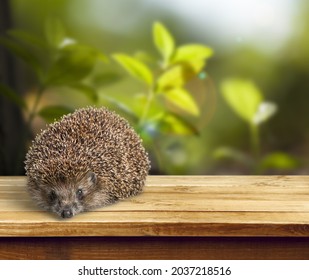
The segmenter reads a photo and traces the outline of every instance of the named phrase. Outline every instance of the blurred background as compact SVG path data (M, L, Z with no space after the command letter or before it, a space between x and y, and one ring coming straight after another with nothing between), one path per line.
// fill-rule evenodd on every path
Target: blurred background
M28 0L5 0L0 3L1 50L0 49L0 175L14 175L23 174L23 160L31 140L46 124L62 114L84 105L107 106L127 118L141 135L152 160L152 174L209 174L309 174L309 2L305 0L165 0L113 0L56 0L50 1ZM113 54L123 53L135 58L149 68L157 83L174 65L162 66L162 50L156 42L153 27L155 22L160 22L168 34L165 38L167 43L172 37L175 51L179 46L190 44L200 44L213 51L196 73L183 81L185 90L191 95L169 95L169 101L165 95L135 78ZM160 96L149 103L149 91ZM144 110L150 104L149 111Z

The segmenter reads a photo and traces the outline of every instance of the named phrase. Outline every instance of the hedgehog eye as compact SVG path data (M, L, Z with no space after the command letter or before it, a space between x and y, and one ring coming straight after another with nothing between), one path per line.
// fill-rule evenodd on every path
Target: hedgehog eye
M84 194L82 189L78 189L76 193L77 197L79 200L83 199Z
M48 198L51 203L55 201L57 199L57 195L56 195L55 191L52 191L48 194Z

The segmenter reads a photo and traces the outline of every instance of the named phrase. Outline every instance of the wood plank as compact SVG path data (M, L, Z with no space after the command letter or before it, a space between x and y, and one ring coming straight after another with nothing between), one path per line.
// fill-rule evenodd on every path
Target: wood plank
M270 215L247 213L243 216L238 213L222 213L222 215L209 213L154 213L141 215L135 212L128 213L124 216L122 215L117 217L115 212L109 213L97 213L90 218L85 214L81 215L75 219L69 220L61 220L38 211L37 215L24 215L27 213L19 213L15 216L5 215L7 213L2 213L0 227L0 236L286 236L309 236L309 232L308 221L309 215L297 215L278 213Z
M243 213L233 212L156 212L152 211L148 212L134 212L132 211L116 213L118 212L106 212L102 213L98 212L92 213L88 215L90 213L83 213L77 216L73 219L61 219L51 213L39 211L35 212L0 212L0 220L2 224L15 222L23 224L31 223L35 224L48 223L55 225L73 226L75 224L88 222L93 223L111 223L139 223L143 222L154 223L169 223L173 224L185 223L189 224L194 223L224 223L253 224L257 223L270 224L300 224L307 225L309 220L309 213L286 213L278 212L274 213L252 212L245 212ZM227 214L229 220L227 222Z
M114 205L78 215L68 220L61 220L53 214L45 212L37 208L28 195L25 187L26 177L0 177L0 236L165 236L309 236L309 176L148 176L145 192L140 195Z
M111 206L115 212L123 211L123 212L132 210L132 208L136 211L182 211L225 212L234 211L243 212L243 211L258 212L309 212L309 200L302 200L304 201L296 200L291 201L281 200L277 201L249 200L241 200L237 199L231 200L209 199L211 200L195 199L185 199L181 200L169 199L167 198L161 201L157 201L156 199L145 196L142 196L141 200L133 200L120 202L114 205L103 208L96 209L89 213L100 212L110 211ZM12 201L0 201L0 211L37 211L39 210L32 201L24 200L16 201L10 200Z

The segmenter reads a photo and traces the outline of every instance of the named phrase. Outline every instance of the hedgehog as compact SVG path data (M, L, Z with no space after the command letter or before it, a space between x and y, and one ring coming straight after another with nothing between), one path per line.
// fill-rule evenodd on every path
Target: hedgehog
M89 107L80 109L72 113L64 116L59 120L50 125L35 137L26 155L25 168L27 179L27 190L34 201L42 208L48 211L53 212L63 218L69 218L79 213L112 204L116 202L138 194L142 192L150 167L148 155L142 144L142 140L125 119L104 107L100 108Z

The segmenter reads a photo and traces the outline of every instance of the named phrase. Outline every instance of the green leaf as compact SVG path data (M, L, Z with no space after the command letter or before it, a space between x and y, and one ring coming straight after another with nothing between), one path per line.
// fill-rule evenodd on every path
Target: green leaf
M78 44L73 44L65 47L60 51L56 60L49 70L46 81L46 84L55 84L66 85L73 82L77 82L89 75L93 69L96 62L97 62L98 52L97 50L91 47Z
M97 102L98 100L98 95L95 89L92 87L88 85L80 83L76 83L68 85L69 87L74 89L82 93L87 97L93 102Z
M182 87L185 83L185 77L184 68L180 65L176 65L163 73L157 80L157 87L156 91L160 93L163 90L175 87Z
M190 123L178 116L174 114L165 114L159 123L159 128L162 133L169 133L179 135L198 135L199 133L197 129Z
M174 66L165 71L158 77L156 86L155 90L158 94L159 93L168 89L177 87L181 87L183 86L201 70L199 66L198 69L194 69L192 64L182 63ZM200 66L203 67L203 65Z
M0 43L16 56L21 59L27 64L35 71L38 76L40 76L41 71L38 59L30 52L19 44L12 40L5 37L0 37Z
M167 65L170 60L170 59L174 52L175 46L174 40L171 34L170 33L163 24L159 22L155 22L153 26L153 39L156 47L161 54L163 56L165 65Z
M53 122L58 119L62 117L62 116L73 112L74 111L70 108L65 106L57 105L53 105L51 106L47 106L41 109L38 113L38 115L42 117L45 121L49 123Z
M155 63L156 61L156 59L148 53L144 51L138 51L134 53L134 57L140 61L147 63Z
M51 47L57 48L61 46L61 44L66 36L64 27L63 26L60 20L55 18L50 18L46 20L45 25L45 34L47 41Z
M263 97L261 93L254 83L248 80L234 79L227 79L222 83L221 88L224 97L226 101L234 111L237 114L244 120L250 123L255 125L254 121L254 117L257 111L260 104L263 100Z
M292 156L282 152L274 152L264 157L261 161L259 165L259 167L263 172L263 170L272 169L285 170L289 170L297 168L299 165L299 160Z
M145 64L133 57L123 54L114 54L112 57L132 76L137 79L141 81L146 83L148 85L152 85L153 81L153 76L150 70Z
M163 93L162 96L170 103L181 109L183 111L194 116L198 116L200 112L199 108L196 103L195 101L189 92L183 88L173 88Z
M25 101L14 91L6 85L2 83L0 83L0 94L4 96L12 102L20 107L24 109L28 109L27 108Z
M184 65L187 69L187 71L189 70L195 74L197 74L202 70L206 63L206 59L212 56L213 52L214 51L210 48L203 45L195 44L190 44L182 46L181 46L177 48L174 56L172 60L173 63L180 63Z
M265 122L271 118L277 111L277 106L275 103L271 102L261 102L259 106L257 111L253 118L253 122L257 125L259 125L264 122Z
M178 47L176 50L172 60L173 63L180 62L186 62L191 63L192 61L203 60L207 59L213 55L213 50L210 48L206 46L198 44L188 44Z
M182 62L182 63L186 68L188 73L191 73L191 77L192 75L193 74L199 74L202 69L203 69L205 65L205 61L203 60L192 60L192 61L188 63L189 62Z

